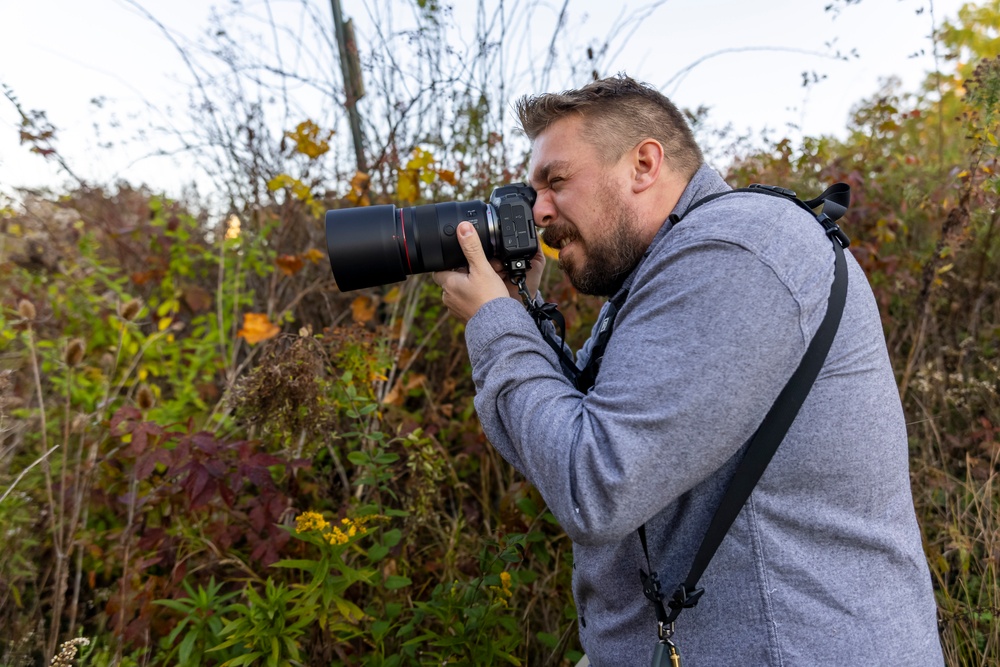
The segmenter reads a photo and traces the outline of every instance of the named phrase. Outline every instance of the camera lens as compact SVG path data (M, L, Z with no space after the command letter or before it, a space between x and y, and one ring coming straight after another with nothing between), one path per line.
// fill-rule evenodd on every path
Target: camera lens
M331 210L326 213L326 237L331 267L339 289L347 291L402 281L408 275L456 268L467 264L457 238L457 224L466 220L475 224L487 256L492 256L495 225L492 207L481 201L451 202L404 208L387 205Z

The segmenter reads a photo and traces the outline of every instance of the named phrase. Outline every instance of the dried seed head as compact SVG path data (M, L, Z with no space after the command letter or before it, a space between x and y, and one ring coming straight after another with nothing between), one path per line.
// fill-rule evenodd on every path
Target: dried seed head
M138 299L133 299L119 306L119 314L122 319L126 321L132 321L139 313L142 307L142 303Z
M154 395L151 389L147 385L143 384L139 389L136 396L136 402L141 411L146 411L152 408L154 404Z
M26 299L22 299L18 304L18 311L21 317L27 320L31 321L35 319L37 314L36 309L33 303Z
M60 645L59 654L53 657L50 663L50 667L71 667L78 651L78 647L82 646L86 646L90 644L90 640L85 637L79 637L65 642Z
M71 367L74 367L80 364L83 359L85 352L85 345L82 339L74 338L67 345L64 358L67 365Z
M72 418L70 431L74 434L79 434L85 431L89 422L89 418L87 414L82 413L78 413Z

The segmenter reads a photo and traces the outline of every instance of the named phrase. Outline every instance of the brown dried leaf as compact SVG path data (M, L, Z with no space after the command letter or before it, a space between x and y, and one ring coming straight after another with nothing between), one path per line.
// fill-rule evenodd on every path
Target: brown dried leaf
M279 256L276 260L276 263L281 272L287 276L292 276L301 270L304 266L304 262L301 256L284 254Z

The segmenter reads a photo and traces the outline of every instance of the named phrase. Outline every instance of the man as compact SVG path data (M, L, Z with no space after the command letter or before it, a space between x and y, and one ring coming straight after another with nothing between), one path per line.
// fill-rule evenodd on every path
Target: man
M797 366L825 314L836 259L830 241L814 218L784 198L742 192L721 197L683 216L695 201L730 188L704 162L681 113L657 91L622 76L594 82L578 90L521 99L517 108L522 128L533 143L528 180L538 192L533 214L547 244L559 250L559 264L581 292L612 297L626 292L593 387L585 394L576 390L510 287L491 265L467 222L458 227L469 270L436 273L446 307L467 323L466 336L477 390L476 407L486 433L497 450L535 485L574 543L574 595L578 608L581 641L593 665L649 665L658 633L653 606L643 595L637 572L647 567L636 529L645 524L651 563L668 595L684 578L747 442ZM942 665L932 591L910 493L905 425L875 302L862 270L848 254L849 289L840 327L822 370L805 403L699 583L706 590L698 605L680 614L674 637L686 666ZM543 261L540 254L528 279L534 295ZM575 360L583 368L591 348L588 342Z

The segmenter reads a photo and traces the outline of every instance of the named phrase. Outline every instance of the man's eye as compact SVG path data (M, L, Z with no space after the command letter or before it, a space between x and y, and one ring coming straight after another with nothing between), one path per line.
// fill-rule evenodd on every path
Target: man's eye
M560 177L549 178L549 185L550 187L554 187L564 181L564 179Z

